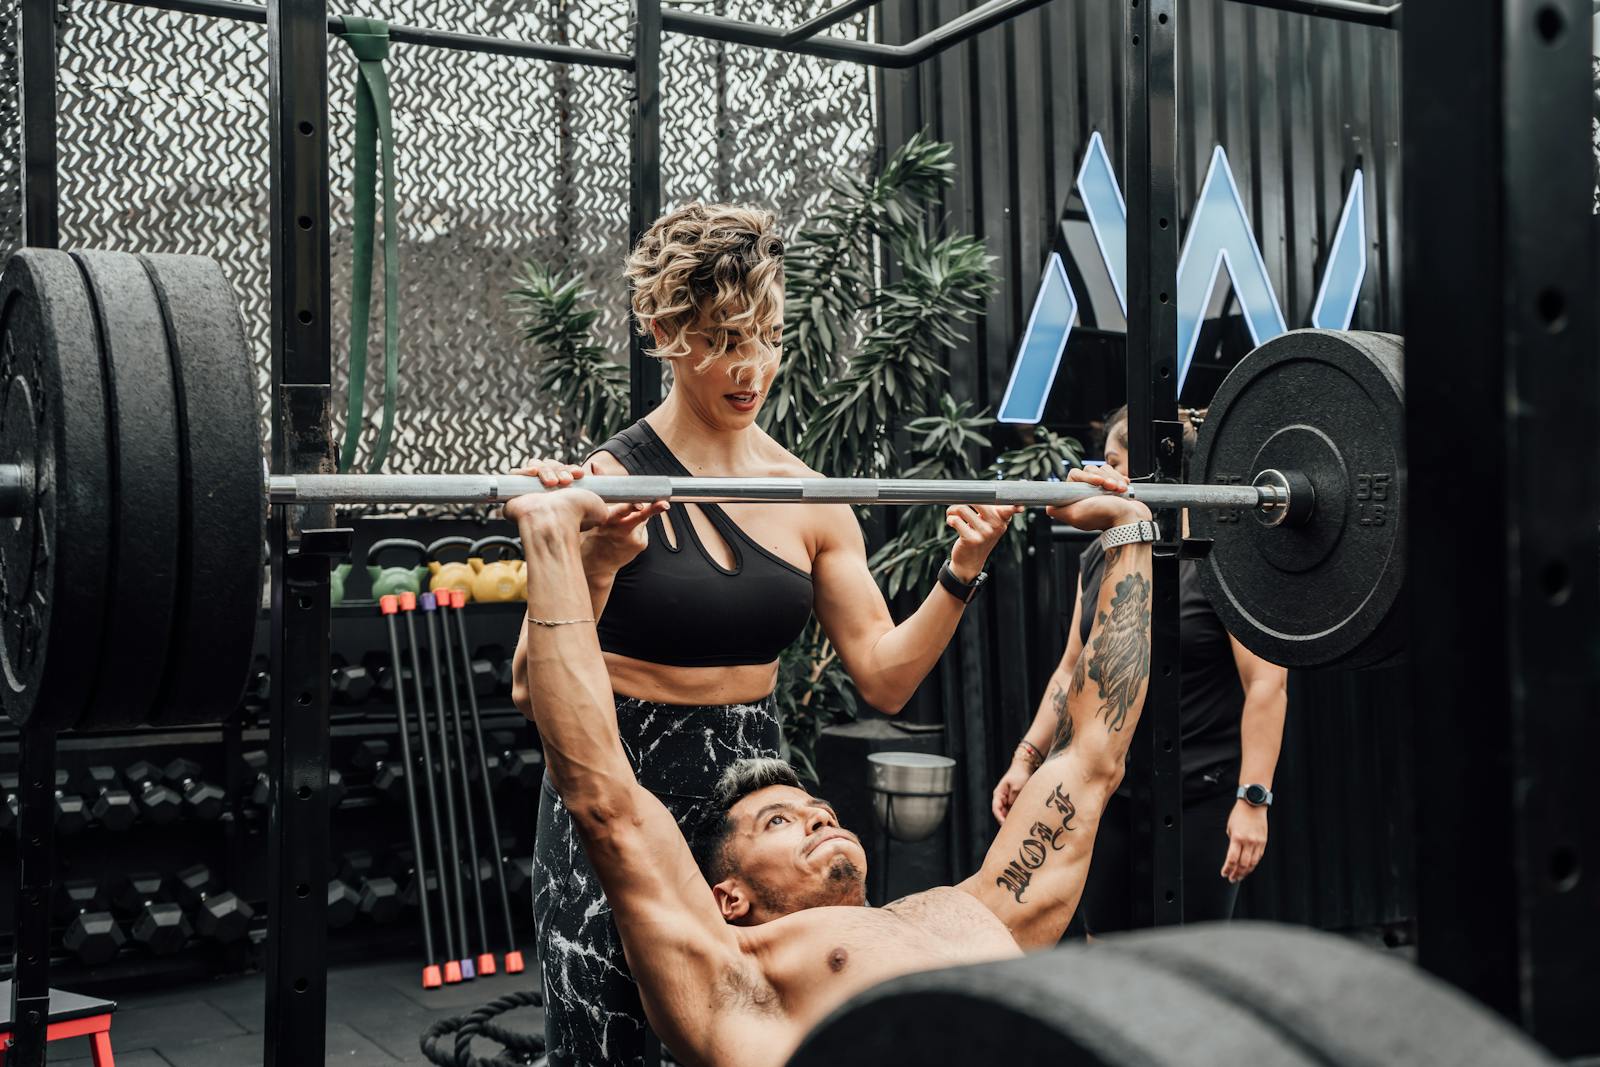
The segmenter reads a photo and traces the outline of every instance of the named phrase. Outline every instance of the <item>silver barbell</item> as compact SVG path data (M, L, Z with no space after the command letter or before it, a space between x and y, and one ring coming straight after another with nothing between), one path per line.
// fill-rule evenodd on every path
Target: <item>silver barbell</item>
M1107 493L1093 486L1068 481L691 477L586 475L576 483L610 503L669 501L689 503L840 503L856 505L977 504L1061 505ZM267 480L268 501L275 505L318 504L501 504L523 494L548 491L536 476L501 474L301 475L271 475ZM1252 511L1266 524L1275 525L1309 515L1315 498L1308 479L1268 469L1247 485L1130 482L1129 496L1155 508L1184 507L1233 508Z

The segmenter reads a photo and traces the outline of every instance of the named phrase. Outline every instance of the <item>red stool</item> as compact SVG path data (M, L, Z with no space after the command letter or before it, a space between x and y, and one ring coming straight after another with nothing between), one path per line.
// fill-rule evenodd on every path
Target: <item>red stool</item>
M111 1017L116 1008L115 1002L51 989L46 1041L54 1041L83 1036L90 1036L94 1067L115 1067L110 1036ZM0 1067L4 1067L7 1052L11 1046L11 1028L12 981L0 981Z

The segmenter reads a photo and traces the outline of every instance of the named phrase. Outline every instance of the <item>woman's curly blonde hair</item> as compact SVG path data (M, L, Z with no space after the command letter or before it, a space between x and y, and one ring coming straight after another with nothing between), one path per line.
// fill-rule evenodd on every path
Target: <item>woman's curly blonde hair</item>
M709 351L695 369L701 370L729 352L740 355L730 367L734 380L747 387L780 358L774 328L781 320L784 246L774 213L757 207L694 202L661 216L646 232L628 258L625 273L632 287L632 306L640 332L649 338L661 332L653 354L666 360L690 355L689 333L699 331L709 340Z

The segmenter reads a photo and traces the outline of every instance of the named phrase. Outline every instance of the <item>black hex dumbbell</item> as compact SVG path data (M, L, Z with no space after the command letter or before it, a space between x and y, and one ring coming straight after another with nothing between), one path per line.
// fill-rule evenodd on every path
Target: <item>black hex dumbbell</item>
M373 684L376 697L391 703L394 699L394 676L390 659L387 653L374 650L365 654L362 659L362 664ZM402 664L401 677L406 689L407 700L413 699L413 674L409 664Z
M180 905L164 898L162 876L152 872L130 872L118 881L113 894L113 903L123 914L131 916L130 931L133 940L159 956L172 955L182 950L194 931Z
M225 790L203 779L201 766L193 760L180 757L169 761L164 770L166 781L181 794L186 811L193 817L213 822L221 816L226 799Z
M392 801L404 802L405 766L390 759L390 749L387 740L369 738L360 742L353 753L352 762L355 767L370 774L372 785Z
M332 702L344 706L358 705L364 703L371 697L374 686L372 676L365 665L348 664L341 657L333 656L330 677L330 694Z
M400 915L403 905L399 886L395 879L378 871L372 854L366 850L352 850L345 853L341 860L339 875L340 880L357 889L357 906L359 911L377 923L393 922Z
M503 776L501 780L515 783L521 789L530 791L539 787L544 768L542 756L537 749L525 748L523 749L509 749L499 753L499 767Z
M139 760L124 770L124 778L139 803L140 808L147 819L158 825L167 824L176 819L183 810L184 802L178 793L162 783L161 770L147 760Z
M488 695L509 695L512 688L512 657L508 655L504 647L498 644L489 644L477 648L473 653L474 661L483 660L490 664L492 678L494 682L494 688Z
M271 781L267 770L268 762L268 754L263 750L250 750L241 755L246 769L245 779L250 803L259 808L265 808L270 800Z
M62 947L86 966L97 966L108 962L116 956L127 939L125 932L105 907L99 884L91 879L74 879L61 883L55 898L55 912L57 920L67 924L62 939Z
M486 740L491 783L498 785L513 781L521 789L530 790L538 786L543 774L543 757L537 748L517 746L517 735L508 730L494 730Z
M506 888L509 895L518 895L527 891L532 881L534 858L530 856L511 856L503 859L502 870L506 879Z
M56 768L55 773L54 807L53 814L55 828L58 834L68 835L77 833L87 826L89 819L89 807L82 795L67 791L70 784L69 773L63 768Z
M207 865L201 863L184 869L176 874L173 892L190 913L194 930L200 937L224 944L239 940L248 934L253 911L249 904L230 891L221 889Z
M86 768L79 776L78 786L89 802L91 816L100 825L112 831L126 830L137 819L138 811L132 794L122 786L122 779L113 767L106 765L94 765Z
M349 925L359 913L360 897L356 889L342 879L337 877L328 880L327 924L330 929L338 929Z
M241 709L249 715L259 715L265 710L270 698L271 678L269 671L269 660L263 656L255 656L252 661L247 682L240 699Z
M468 676L478 697L485 698L494 696L500 686L495 665L490 659L475 657L468 662Z
M63 769L58 768L55 773L55 788L53 792L53 824L57 833L63 835L77 834L88 824L88 808L82 796L66 791L69 783L68 773ZM0 807L0 830L5 830L14 825L18 814L19 799L17 793L19 781L15 774L0 775L0 787L6 794L4 805Z

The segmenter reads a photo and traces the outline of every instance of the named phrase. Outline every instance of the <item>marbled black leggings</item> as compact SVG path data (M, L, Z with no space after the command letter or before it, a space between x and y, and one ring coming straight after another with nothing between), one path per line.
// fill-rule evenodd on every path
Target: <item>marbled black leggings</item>
M567 810L546 779L541 791L533 878L536 944L543 974L546 1041L552 1067L645 1067L646 1051L654 1045L608 904L576 834ZM781 732L777 712L770 698L753 704L713 706L665 705L618 697L615 709L622 741L639 782L657 796L687 831L697 823L701 805L724 770L739 759L778 756Z

